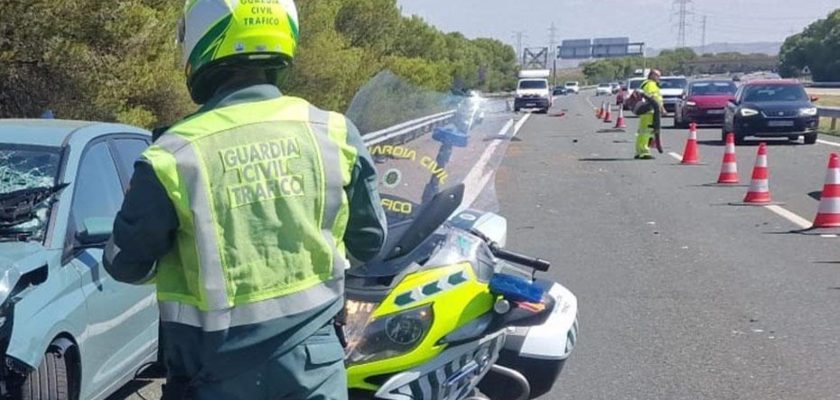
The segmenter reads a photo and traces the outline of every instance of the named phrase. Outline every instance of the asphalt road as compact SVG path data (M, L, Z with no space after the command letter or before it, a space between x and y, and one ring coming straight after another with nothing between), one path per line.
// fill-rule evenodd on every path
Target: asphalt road
M840 239L789 233L801 227L763 207L729 206L743 198L746 187L728 188L701 186L716 181L723 152L719 128L699 131L702 166L680 166L668 152L681 153L688 132L670 129L663 132L666 153L651 161L632 161L636 119L629 118L627 133L607 130L611 125L596 121L586 95L559 97L555 110L567 113L562 118L534 114L520 132L495 183L509 227L508 247L555 261L550 275L569 287L579 298L581 332L577 347L553 392L544 399L840 399L840 345L840 319L837 312L840 301ZM768 147L773 199L786 202L784 208L810 221L819 203L808 194L821 190L829 153L840 148L821 143L811 146L782 143ZM747 181L755 158L755 144L737 148L742 183Z
M837 312L840 301L840 243L837 238L789 233L801 226L763 207L729 206L743 198L746 187L703 187L716 180L722 156L719 128L699 130L701 166L680 166L668 152L681 153L688 132L668 128L663 134L666 152L653 161L632 161L636 118L629 118L626 132L613 131L610 125L595 120L586 94L559 97L553 112L564 116L531 115L509 147L504 165L497 174L496 185L502 212L509 220L508 247L554 261L550 275L571 289L579 298L581 331L578 344L549 399L840 399L840 319ZM840 151L840 141L825 136L820 140L839 143L808 146L777 142L768 147L773 199L785 202L783 208L805 220L812 220L818 203L812 196L821 189L829 152ZM159 378L135 380L110 400L159 399ZM748 182L758 141L737 149L742 182Z

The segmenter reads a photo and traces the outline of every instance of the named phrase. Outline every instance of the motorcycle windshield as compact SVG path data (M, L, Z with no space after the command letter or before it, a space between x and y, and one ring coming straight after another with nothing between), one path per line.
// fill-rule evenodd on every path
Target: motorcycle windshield
M416 235L417 220L442 213L448 216L467 208L485 211L496 211L498 207L495 191L496 172L506 152L507 146L514 134L514 119L507 98L486 96L474 91L454 91L443 93L416 86L386 70L380 73L360 89L350 105L347 115L358 127L375 163L379 179L378 186L389 225L389 240L382 254L387 255L391 247L406 243L400 240L411 231ZM395 275L393 263L370 263L353 274ZM434 201L436 194L454 189L463 184L463 197L460 203ZM404 254L413 249L402 249Z

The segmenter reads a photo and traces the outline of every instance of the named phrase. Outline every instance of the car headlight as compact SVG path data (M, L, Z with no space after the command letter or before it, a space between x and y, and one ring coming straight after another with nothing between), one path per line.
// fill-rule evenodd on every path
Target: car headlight
M816 116L818 112L818 110L815 106L810 108L804 108L800 110L800 115L805 116Z
M746 117L754 116L759 114L760 113L756 110L747 108L742 108L740 111L741 116Z
M697 103L693 101L686 101L685 105L689 107L693 107L697 105Z
M419 345L426 336L433 320L433 313L431 305L416 308L398 313L371 319L371 315L376 306L372 303L367 303L348 301L347 306L345 333L348 345L347 354L347 360L349 364L365 363L383 359L392 358L411 351Z
M516 98L523 98L524 96L523 94L517 93L516 96Z

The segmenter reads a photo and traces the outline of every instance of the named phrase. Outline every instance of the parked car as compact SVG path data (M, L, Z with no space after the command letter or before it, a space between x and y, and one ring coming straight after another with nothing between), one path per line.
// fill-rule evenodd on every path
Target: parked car
M632 78L627 81L626 88L623 92L622 100L622 107L627 111L631 111L634 105L632 101L628 101L632 95L635 90L637 90L646 79L647 78Z
M682 76L667 76L660 79L660 88L663 99L663 105L667 113L671 113L675 112L677 103L683 96L688 85L688 80Z
M612 88L610 84L608 83L600 83L596 88L596 93L595 91L596 96L607 95L607 96L612 94Z
M677 103L674 119L674 126L680 128L685 128L691 123L721 125L723 122L726 104L733 99L737 88L734 82L730 80L699 80L690 82L687 92Z
M743 84L736 92L735 99L727 104L722 132L722 140L729 131L735 134L736 143L741 144L747 136L764 137L786 137L793 141L803 135L805 144L814 144L817 139L817 130L819 121L818 110L812 103L818 98L808 96L802 84L795 80L754 80Z
M104 244L110 236L114 218L121 205L135 161L152 139L147 131L127 125L57 120L0 120L0 288L0 392L0 398L27 399L103 399L131 380L139 367L157 358L158 318L154 287L128 285L113 280L101 264Z
M567 81L564 86L567 90L568 94L569 93L579 94L580 89L579 82L577 81Z

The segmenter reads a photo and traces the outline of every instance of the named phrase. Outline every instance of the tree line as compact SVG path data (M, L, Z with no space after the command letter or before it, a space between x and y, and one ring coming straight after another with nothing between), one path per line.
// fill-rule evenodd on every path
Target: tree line
M787 77L798 77L810 74L814 81L840 82L840 8L827 15L826 19L821 19L811 24L800 33L788 37L782 47L780 54L780 74Z
M183 2L167 0L122 0L118 2L104 2L97 0L4 0L0 10L0 117L37 117L48 108L59 118L122 122L147 127L168 124L195 110L186 91L177 47L174 40L177 21ZM379 71L387 69L414 85L441 92L477 89L488 91L511 90L516 84L516 55L512 47L494 39L469 39L459 33L443 33L417 16L403 16L394 0L298 0L301 31L298 58L283 79L282 87L285 93L305 98L322 108L343 111L359 88Z
M590 83L606 82L619 80L632 76L635 70L645 68L653 68L660 69L664 74L673 75L721 74L726 73L745 73L763 70L777 70L778 57L762 54L723 53L698 55L691 48L680 48L673 50L664 50L656 57L643 58L635 57L605 59L583 64L583 73Z

